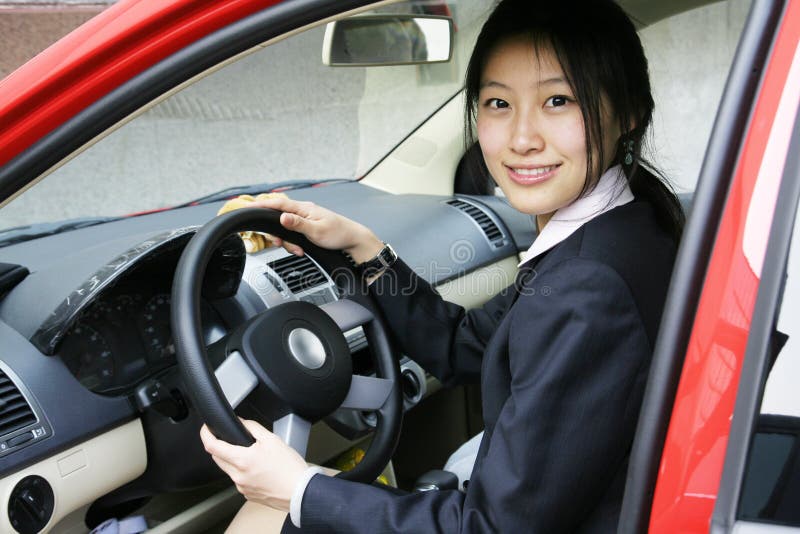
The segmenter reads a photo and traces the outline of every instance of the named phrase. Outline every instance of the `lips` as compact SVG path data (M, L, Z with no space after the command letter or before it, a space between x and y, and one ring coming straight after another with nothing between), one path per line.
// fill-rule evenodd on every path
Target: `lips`
M510 179L515 182L522 185L531 185L543 182L555 176L560 165L560 164L555 165L529 167L514 167L506 165L507 172Z

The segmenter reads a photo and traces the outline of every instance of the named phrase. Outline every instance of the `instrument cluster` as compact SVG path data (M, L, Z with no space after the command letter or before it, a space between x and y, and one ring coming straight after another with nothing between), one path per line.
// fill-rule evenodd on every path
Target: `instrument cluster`
M117 395L130 393L136 385L144 380L177 363L171 324L171 297L172 281L180 255L191 234L182 234L162 247L153 247L151 252L125 270L118 280L92 297L91 303L83 309L62 337L57 352L70 371L87 389L100 394ZM210 303L234 296L240 283L245 262L245 252L240 238L234 234L221 242L210 258L202 284L201 323L206 344L210 344L226 335L228 328L222 317Z
M121 287L107 295L102 296L94 302L68 332L61 345L60 356L73 374L83 385L92 391L105 394L124 393L142 380L176 363L175 350L171 326L171 294L164 289L150 287L128 288ZM204 330L210 343L225 334L226 329L221 319L211 306L204 302L202 313Z

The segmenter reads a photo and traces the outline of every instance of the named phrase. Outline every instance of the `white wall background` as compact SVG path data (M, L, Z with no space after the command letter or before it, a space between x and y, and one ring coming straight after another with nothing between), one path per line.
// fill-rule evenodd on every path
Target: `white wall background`
M750 0L729 0L696 9L657 23L643 30L641 36L649 62L656 106L653 135L653 160L680 191L689 192L694 190L717 108L725 83L731 61L750 6Z

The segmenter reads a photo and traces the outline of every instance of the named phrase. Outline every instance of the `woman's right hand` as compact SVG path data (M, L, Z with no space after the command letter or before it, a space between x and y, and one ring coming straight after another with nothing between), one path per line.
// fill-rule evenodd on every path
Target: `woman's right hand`
M383 247L383 243L370 229L363 225L311 202L294 200L287 198L271 198L254 202L251 206L274 209L284 212L280 218L281 225L287 229L304 234L310 241L320 247L347 252L358 265L376 256ZM300 246L273 236L271 237L275 245L282 246L288 251L297 255L303 255L304 251Z

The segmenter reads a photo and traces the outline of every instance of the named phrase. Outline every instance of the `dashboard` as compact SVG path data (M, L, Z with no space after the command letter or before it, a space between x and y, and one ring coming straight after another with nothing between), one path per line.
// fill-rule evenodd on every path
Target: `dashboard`
M0 428L0 473L9 492L18 479L30 471L72 489L76 484L58 473L65 458L88 453L103 436L116 436L113 445L101 445L116 451L125 442L137 452L118 452L128 471L112 468L104 469L99 459L81 470L99 477L85 483L97 508L111 511L116 504L149 495L197 488L222 478L196 436L202 422L191 405L176 359L171 325L173 276L183 249L199 227L215 216L221 202L131 217L0 248L0 262L24 266L31 273L0 297L0 372L15 385L31 410L22 426ZM473 275L482 283L498 264L504 280L512 281L519 251L531 245L534 235L533 221L495 197L440 197L431 195L391 195L355 182L298 190L290 195L299 200L311 200L372 227L383 240L390 242L407 264L442 291L452 284L460 292L463 281ZM340 297L331 277L312 258L292 256L280 247L247 254L238 235L222 241L207 267L202 286L201 323L206 344L210 345L267 309L299 299L320 306ZM325 438L334 448L366 436L375 423L374 414L339 409L324 420L332 433ZM404 358L401 361L404 406L407 411L422 401L428 377L420 367ZM372 356L360 326L345 333L356 374L371 374ZM155 403L147 399L152 392L165 392ZM119 480L108 479L108 469L114 470ZM240 416L259 417L239 409Z

